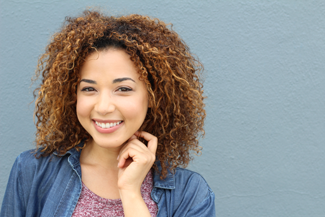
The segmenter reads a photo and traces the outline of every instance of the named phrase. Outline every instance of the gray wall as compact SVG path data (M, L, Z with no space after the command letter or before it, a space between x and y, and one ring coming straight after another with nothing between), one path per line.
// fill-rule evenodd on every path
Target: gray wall
M216 208L218 216L238 216L242 217L261 216L325 216L325 210L325 72L325 2L321 0L317 1L287 1L283 0L265 1L240 0L236 1L150 1L126 1L100 0L90 1L72 0L58 1L22 0L18 1L0 0L0 148L0 199L3 196L10 169L17 155L24 150L32 148L35 129L33 122L33 104L27 106L32 100L32 89L29 85L36 66L38 56L42 53L51 36L60 26L66 15L78 15L87 6L99 6L113 14L122 14L137 13L153 16L174 24L174 28L187 43L205 65L205 92L208 97L206 101L207 106L206 137L200 142L204 149L202 156L196 158L190 168L201 173L206 179L216 194Z

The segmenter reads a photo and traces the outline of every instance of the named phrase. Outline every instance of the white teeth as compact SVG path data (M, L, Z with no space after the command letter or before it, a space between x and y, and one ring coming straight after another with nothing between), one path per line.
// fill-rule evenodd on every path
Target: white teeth
M95 120L96 125L98 125L100 127L105 129L110 128L117 125L121 123L122 121L117 122L113 123L105 123L107 124L103 123L100 123L96 121Z

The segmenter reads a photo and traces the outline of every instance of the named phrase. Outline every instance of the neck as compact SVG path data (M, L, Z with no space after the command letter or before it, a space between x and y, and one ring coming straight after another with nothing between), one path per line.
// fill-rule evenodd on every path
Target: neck
M80 161L83 163L95 166L100 166L106 168L115 169L113 170L117 169L117 165L118 163L117 158L122 147L122 145L118 147L110 148L105 148L95 144L94 140L89 140L91 141L86 142L86 146L82 150L80 158Z

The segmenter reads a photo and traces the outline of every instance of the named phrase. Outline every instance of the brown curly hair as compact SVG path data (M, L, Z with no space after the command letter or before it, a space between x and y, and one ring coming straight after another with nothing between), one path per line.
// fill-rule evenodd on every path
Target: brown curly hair
M192 55L188 47L178 35L162 21L135 14L122 17L106 16L97 11L85 10L81 16L75 18L67 17L61 30L53 36L43 55L39 59L34 82L40 77L43 77L40 87L34 90L34 98L36 98L35 115L37 119L36 146L43 156L49 155L55 151L62 155L72 148L80 149L79 144L82 140L92 138L79 122L76 113L76 90L81 78L79 72L87 56L96 50L106 49L112 46L122 48L127 52L139 71L140 78L146 83L151 106L148 110L145 120L141 129L158 137L157 160L161 162L162 169L160 173L162 178L166 177L168 169L172 171L178 166L186 167L191 159L191 152L200 153L201 149L197 139L205 133L203 127L206 114L204 108L203 86L200 77L203 67L199 60ZM157 170L157 165L152 166Z

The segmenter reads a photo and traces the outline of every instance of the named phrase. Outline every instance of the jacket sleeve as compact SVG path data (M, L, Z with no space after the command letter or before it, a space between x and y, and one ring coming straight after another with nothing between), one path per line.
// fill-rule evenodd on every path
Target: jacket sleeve
M21 169L20 156L18 156L11 170L7 186L3 200L1 209L0 213L0 217L18 217L25 216L25 210L24 201L23 197L24 189L23 190L20 183L21 179Z
M212 190L208 184L205 180L200 174L184 169L178 169L177 177L176 182L176 189L180 189L176 192L175 190L173 207L174 211L172 216L197 217L216 217L215 204L215 196Z
M189 217L193 217L197 216L204 217L214 217L216 216L215 205L215 196L211 189L209 189L209 195L200 203L190 209L186 216Z

